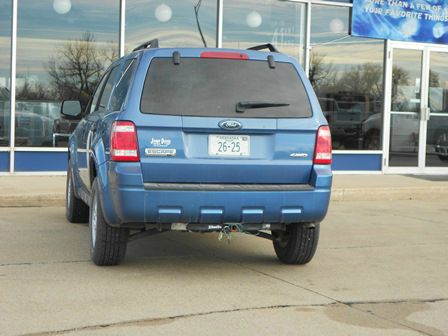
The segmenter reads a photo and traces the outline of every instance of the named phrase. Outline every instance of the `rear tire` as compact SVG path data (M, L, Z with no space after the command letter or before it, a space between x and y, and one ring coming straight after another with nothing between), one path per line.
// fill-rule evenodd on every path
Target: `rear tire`
M80 199L75 196L73 185L73 179L72 172L70 167L70 163L67 171L66 192L66 217L69 222L74 223L87 223L89 219L89 207Z
M319 223L314 223L312 224L291 224L286 226L286 231L273 231L272 233L274 237L273 243L276 254L279 260L286 264L305 264L311 261L315 253L318 244L320 227Z
M128 229L112 227L106 221L103 215L103 212L99 195L99 182L97 178L95 178L92 188L91 202L89 223L90 241L90 246L91 258L94 263L99 266L110 266L119 264L125 257L129 233Z

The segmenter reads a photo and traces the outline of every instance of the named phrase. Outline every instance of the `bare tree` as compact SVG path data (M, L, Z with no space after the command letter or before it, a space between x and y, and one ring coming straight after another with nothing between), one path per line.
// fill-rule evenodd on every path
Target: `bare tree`
M400 94L399 93L398 91L400 86L412 85L412 83L410 83L409 74L406 70L402 68L395 65L394 64L392 71L392 97L396 97Z
M441 86L440 81L440 77L439 73L436 72L432 70L430 70L429 73L429 86L432 87L439 87Z
M116 42L112 41L108 41L106 46L103 48L99 50L102 59L105 64L110 64L112 63L119 58L119 50L118 50Z
M48 87L44 85L44 84L40 82L34 83L30 82L26 77L23 86L17 89L16 98L18 100L52 100L52 95Z
M336 73L333 68L333 63L325 61L325 56L323 53L322 55L317 52L313 52L311 56L311 62L309 74L309 79L314 88L316 92L320 93L329 87L334 86L336 79Z
M340 90L368 95L374 99L374 100L381 99L383 95L383 69L382 64L371 63L367 62L353 67L348 71L344 73L338 81L337 85Z
M110 63L116 56L116 49L110 44L106 50L102 50L95 47L94 33L85 32L80 39L68 42L58 49L55 56L50 57L48 64L48 73L51 79L51 84L57 99L75 99L80 100L83 105L86 105L95 88L99 82L105 69L105 63Z
M195 6L194 4L194 9L195 15L198 31L200 35L202 41L205 48L207 48L207 43L204 36L200 23L199 18L199 12L202 4L202 0L198 0L197 4Z

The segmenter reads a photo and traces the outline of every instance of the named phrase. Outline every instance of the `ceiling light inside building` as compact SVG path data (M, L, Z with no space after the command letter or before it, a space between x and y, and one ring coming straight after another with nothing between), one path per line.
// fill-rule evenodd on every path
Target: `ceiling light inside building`
M54 0L53 3L53 7L56 13L61 14L66 14L70 11L72 6L71 4L71 0Z
M169 6L165 4L161 4L155 9L155 13L154 14L157 20L161 22L166 22L170 20L172 16L172 10Z
M247 15L246 21L247 25L251 28L258 28L262 23L262 17L258 12L254 11Z
M331 32L336 34L340 34L345 32L345 26L344 22L340 19L339 18L335 18L330 21L329 26Z

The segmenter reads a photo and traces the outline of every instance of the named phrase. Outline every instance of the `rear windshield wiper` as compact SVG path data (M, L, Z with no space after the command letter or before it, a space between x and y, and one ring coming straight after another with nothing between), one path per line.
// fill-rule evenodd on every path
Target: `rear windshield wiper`
M288 106L291 104L285 103L276 102L258 101L241 101L236 104L236 112L243 113L247 109L256 109L260 108L277 107Z

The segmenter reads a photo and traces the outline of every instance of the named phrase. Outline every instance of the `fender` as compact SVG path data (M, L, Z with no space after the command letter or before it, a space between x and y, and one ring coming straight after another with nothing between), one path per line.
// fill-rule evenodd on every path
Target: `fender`
M79 174L77 167L78 167L77 157L75 149L76 147L76 137L74 132L69 138L68 146L68 169L70 169L72 174L73 191L74 195L78 198L81 198L85 201L83 197L82 197L82 193Z
M118 227L123 224L120 218L120 206L117 205L122 203L116 197L118 196L110 189L111 185L115 185L118 181L110 181L110 179L114 179L114 174L111 175L111 166L116 167L115 163L108 161L109 152L107 152L103 141L98 136L98 140L94 143L91 151L92 155L90 160L89 169L95 169L100 188L99 197L102 207L104 217L109 225ZM131 184L140 187L143 193L143 181L139 163L121 163L129 168L132 172L129 177ZM139 206L144 206L143 197L142 197ZM139 222L143 222L144 220L140 218Z
M105 116L101 121L101 119L96 122L94 126L95 128L95 132L92 137L90 144L89 155L89 163L88 167L90 180L90 185L92 185L94 176L96 171L96 176L100 179L100 183L103 185L106 183L107 175L106 171L100 171L103 165L108 159L109 153L107 153L107 148L109 145L109 138L110 130L112 123L116 118L118 114L116 113L111 113Z
M100 183L104 186L107 182L107 170L104 165L109 159L109 151L110 133L113 122L118 118L120 112L111 112L105 115L102 119L98 120L95 125L96 129L95 133L91 140L89 160L89 175L91 179L90 183L93 184L93 177L91 169L95 168L97 175L100 179ZM94 168L91 164L95 164Z
M93 168L96 172L96 175L102 179L105 175L100 173L101 166L106 162L106 156L104 144L102 140L100 138L100 140L93 144L93 146L90 152L89 163L89 170L91 181L89 182L93 183Z
M102 210L103 208L103 214L107 222L111 225L118 225L121 223L117 221L117 216L111 204L113 204L109 193L108 184L109 186L108 165L107 163L109 154L106 150L105 140L108 142L107 134L113 121L108 118L109 120L99 124L94 138L92 139L89 160L89 168L90 184L92 184L95 176L94 172L96 172L96 177L99 183L100 191L98 194Z

